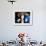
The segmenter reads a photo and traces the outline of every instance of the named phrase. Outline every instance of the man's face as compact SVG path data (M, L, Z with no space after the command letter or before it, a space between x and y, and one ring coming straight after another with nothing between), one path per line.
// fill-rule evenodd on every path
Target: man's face
M29 14L27 13L24 14L27 16L29 16Z
M19 12L17 16L20 17L20 13Z

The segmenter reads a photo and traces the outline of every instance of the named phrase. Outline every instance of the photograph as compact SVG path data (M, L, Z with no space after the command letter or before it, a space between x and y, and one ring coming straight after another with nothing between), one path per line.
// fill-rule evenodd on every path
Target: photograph
M26 25L29 26L27 25L32 25L32 20L33 22L32 17L32 12L28 11L18 11L16 12L15 13L15 25L20 25L18 26L23 25L25 26Z
M0 46L46 46L46 0L0 0Z

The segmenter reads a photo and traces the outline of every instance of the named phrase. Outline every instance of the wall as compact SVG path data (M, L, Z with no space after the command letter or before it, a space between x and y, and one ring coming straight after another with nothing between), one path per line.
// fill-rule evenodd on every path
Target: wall
M10 39L15 40L15 38L16 38L18 33L20 32L24 32L30 34L32 39L35 40L40 41L41 40L45 41L46 39L46 1L44 0L17 0L13 5L9 2L6 1L8 0L0 0L0 41L3 40L12 40ZM14 23L14 12L17 10L21 10L19 9L28 10L26 9L34 11L33 12L33 25L31 26L22 26L18 27L20 26L15 26Z

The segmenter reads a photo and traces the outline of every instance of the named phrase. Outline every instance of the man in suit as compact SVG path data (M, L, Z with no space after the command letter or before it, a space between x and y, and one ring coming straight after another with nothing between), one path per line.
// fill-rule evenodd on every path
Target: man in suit
M15 15L15 23L21 23L22 22L21 13L20 12L16 12Z

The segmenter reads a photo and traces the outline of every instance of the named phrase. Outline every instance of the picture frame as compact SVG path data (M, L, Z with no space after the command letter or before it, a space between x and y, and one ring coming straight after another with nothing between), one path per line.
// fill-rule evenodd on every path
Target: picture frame
M33 15L31 10L18 10L16 11L15 12L15 21L14 21L16 26L32 26L33 24Z

